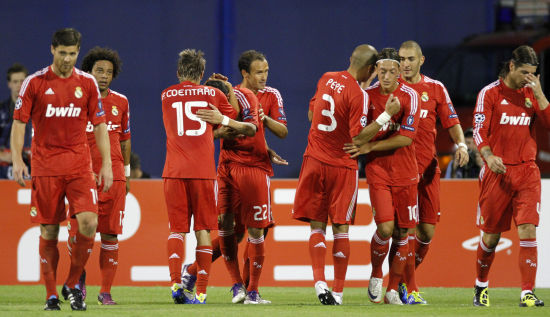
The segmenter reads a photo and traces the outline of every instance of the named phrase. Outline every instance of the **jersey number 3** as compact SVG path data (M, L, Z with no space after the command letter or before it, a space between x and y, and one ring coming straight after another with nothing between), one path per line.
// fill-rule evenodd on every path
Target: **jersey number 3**
M190 101L185 103L185 114L183 108L183 102L174 102L171 107L176 109L177 130L178 136L183 136L184 134L188 136L199 136L205 133L206 129L206 123L198 118L195 114L191 111L193 107L198 107L203 108L207 107L208 103L204 101ZM199 129L187 130L184 129L184 114L189 120L197 121L200 125Z
M324 116L328 117L330 120L330 125L320 124L317 126L319 130L323 131L330 132L335 130L337 126L337 122L334 116L335 109L335 105L334 100L332 96L327 94L323 94L322 98L330 104L330 110L324 109L322 110L321 114Z

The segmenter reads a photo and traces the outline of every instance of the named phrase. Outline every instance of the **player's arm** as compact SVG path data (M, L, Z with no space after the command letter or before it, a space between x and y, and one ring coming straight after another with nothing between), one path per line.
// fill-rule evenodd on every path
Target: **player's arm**
M478 95L473 121L474 125L473 134L474 140L488 167L495 173L501 174L506 172L506 167L503 163L502 158L499 157L493 154L492 150L489 144L489 126L491 121L493 105L495 101L491 94L487 94L487 90L483 89Z
M110 143L108 135L106 123L102 122L94 126L94 133L97 146L102 158L102 166L99 173L98 178L98 186L103 182L103 191L107 192L111 186L113 181L112 165L110 149Z
M131 167L130 167L131 145L131 139L126 139L128 140L121 141L120 143L124 164L126 183L126 192L127 194L130 190L130 171Z
M454 159L457 164L462 167L466 165L469 160L468 149L465 143L463 131L460 124L456 124L448 129L449 134L454 142L458 147L457 152L456 150Z
M506 167L500 157L494 155L490 147L491 146L486 145L480 149L480 152L483 157L487 163L488 167L495 173L500 174L502 174L506 172Z
M353 143L360 146L368 142L376 135L383 125L390 121L391 117L399 112L401 108L400 104L399 99L391 94L388 99L385 106L385 112L378 116L376 120L372 122L364 128L361 131L358 135L353 138Z
M540 83L540 75L536 76L529 74L525 77L530 81L529 87L531 87L538 105L538 109L536 106L535 108L537 115L541 117L544 125L547 129L550 129L550 109L548 109L549 102L543 92L542 87Z
M277 154L274 150L269 147L266 139L266 148L269 156L272 163L278 165L288 165L288 161L287 161Z
M242 122L234 120L224 115L213 105L209 104L211 110L203 109L198 110L196 114L197 117L206 122L213 124L221 124L222 126L226 126L234 130L236 133L245 135L246 136L255 136L257 128L254 124L246 122Z
M264 125L278 137L282 139L283 139L287 136L288 132L286 125L275 120L268 116L264 113L263 109L259 108L259 114L260 120L264 121ZM309 118L309 113L308 116Z
M28 169L23 160L22 155L22 151L24 142L25 130L26 123L16 119L14 119L12 125L11 135L10 142L13 167L13 176L15 181L19 184L24 187L25 186L24 177L28 178L29 174Z
M413 139L407 136L401 135L396 135L390 138L382 140L366 143L360 146L353 144L346 144L344 147L344 151L349 154L354 158L362 154L367 154L373 151L385 151L392 150L403 147L408 146L412 143Z

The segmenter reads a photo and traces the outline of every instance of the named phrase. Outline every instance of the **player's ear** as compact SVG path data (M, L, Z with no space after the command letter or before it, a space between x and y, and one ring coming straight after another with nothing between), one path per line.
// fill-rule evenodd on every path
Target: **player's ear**
M246 78L248 74L248 72L244 69L242 69L241 72L242 78Z
M54 55L55 47L54 49L53 45L50 45L50 47L52 55Z
M420 59L420 65L421 67L424 63L425 61L425 57L423 54Z

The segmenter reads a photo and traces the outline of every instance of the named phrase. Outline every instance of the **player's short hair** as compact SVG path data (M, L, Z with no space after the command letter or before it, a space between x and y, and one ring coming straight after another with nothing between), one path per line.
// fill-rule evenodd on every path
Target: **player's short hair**
M464 131L464 135L465 139L467 137L473 137L473 128L469 127L471 128L469 128Z
M512 53L512 58L504 63L499 75L499 77L503 78L507 76L510 70L510 62L512 62L516 67L520 67L524 65L534 66L538 66L539 64L537 55L533 48L527 45L523 45L516 48Z
M185 79L200 80L205 68L206 61L203 56L205 55L202 51L193 49L185 49L179 53L178 66L177 70L177 74L180 79L181 80Z
M229 90L227 86L220 80L209 80L203 84L206 86L209 86L214 87L218 89L223 92L226 96L229 94Z
M410 40L402 43L399 49L415 49L419 56L423 56L422 51L420 46L416 41Z
M247 50L241 54L238 61L238 65L239 71L242 75L242 70L244 70L248 73L250 72L250 68L252 63L257 60L263 61L267 59L266 58L264 54L258 51L254 50Z
M397 51L393 48L384 48L378 53L377 58L377 62L381 61L382 60L391 60L395 61L399 66L400 64L400 58Z
M113 65L113 78L117 77L121 70L122 63L117 51L107 48L98 47L96 46L89 51L84 57L81 65L81 69L86 72L91 73L93 67L97 61L104 60L110 61Z
M55 48L60 45L65 46L72 46L76 45L79 49L81 44L81 33L73 28L65 28L58 30L54 33L52 37L52 41L51 45Z
M14 73L17 73L22 72L25 74L25 78L28 74L28 70L22 64L18 63L14 63L13 65L8 68L7 73L7 79L8 83L11 79L11 75Z

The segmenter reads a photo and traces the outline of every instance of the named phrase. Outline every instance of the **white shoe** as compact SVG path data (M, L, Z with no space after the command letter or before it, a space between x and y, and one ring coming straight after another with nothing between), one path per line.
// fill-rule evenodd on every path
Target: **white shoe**
M386 292L384 301L386 304L397 305L403 305L398 292L397 291L392 289Z
M263 299L261 297L257 291L251 291L249 292L248 292L244 301L244 304L271 304L271 301Z
M340 292L340 293L332 291L332 295L335 301L335 305L342 305L343 303L343 292Z
M335 299L334 298L325 281L317 281L315 284L315 288L316 294L320 302L324 305L336 305Z
M383 280L384 279L380 278L371 277L370 281L369 279L368 294L369 300L374 303L380 303L382 300L382 288Z
M232 295L233 293L232 303L236 304L237 303L242 303L245 299L247 294L246 290L242 284L241 283L237 283L233 285L231 289Z

